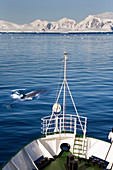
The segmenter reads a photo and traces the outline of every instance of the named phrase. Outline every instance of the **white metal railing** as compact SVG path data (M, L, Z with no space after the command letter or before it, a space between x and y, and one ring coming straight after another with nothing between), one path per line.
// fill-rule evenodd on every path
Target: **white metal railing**
M78 120L78 116L74 115L68 114L65 115L65 119L63 116L63 114L59 114L61 115L54 115L51 117L52 116L47 116L41 119L43 121L42 124L42 133L46 135L52 134L56 132L57 133L67 132L74 133L76 135L77 133L80 134L82 133L84 138L85 138L86 130L87 118L85 117L79 116L79 118ZM81 125L79 121L80 119L82 124L83 130L81 129ZM63 123L63 119L64 121L64 126Z

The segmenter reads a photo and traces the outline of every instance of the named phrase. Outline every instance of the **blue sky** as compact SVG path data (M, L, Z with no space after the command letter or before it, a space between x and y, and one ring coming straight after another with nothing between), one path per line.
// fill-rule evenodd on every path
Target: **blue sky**
M78 22L82 21L84 19L89 15L92 14L98 14L106 12L113 12L113 0L0 0L0 20L4 20L17 23L18 24L30 23L31 22L37 19L44 20L52 21L56 21L64 17L70 18L75 20Z

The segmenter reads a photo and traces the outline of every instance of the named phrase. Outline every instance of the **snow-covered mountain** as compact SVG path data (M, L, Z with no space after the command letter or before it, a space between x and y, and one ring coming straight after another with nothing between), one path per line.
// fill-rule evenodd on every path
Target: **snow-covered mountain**
M52 22L37 20L33 22L30 24L34 29L42 31L56 31L60 32L64 31L62 32L67 31L65 32L73 30L76 28L76 21L71 19L64 18L56 22Z
M33 22L29 24L20 25L13 23L5 21L0 20L0 32L113 32L113 12L106 12L101 14L95 15L90 15L84 20L77 24L75 20L70 19L66 18L64 18L60 20L55 22L51 22L47 21L36 20Z
M30 24L19 25L11 22L0 20L0 32L31 32L29 31L33 32L33 29L30 25Z
M88 32L112 32L113 30L113 13L111 12L105 12L105 13L97 15L90 15L84 20L78 24L77 23L76 31L85 32L83 31Z
M56 22L52 22L46 21L36 20L33 22L29 24L19 25L17 25L17 24L5 21L0 21L0 32L66 32L74 30L76 27L76 21L71 19L65 18L62 19Z

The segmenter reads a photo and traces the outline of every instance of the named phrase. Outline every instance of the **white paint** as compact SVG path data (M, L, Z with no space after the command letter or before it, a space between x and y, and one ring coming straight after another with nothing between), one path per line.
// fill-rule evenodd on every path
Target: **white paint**
M4 168L1 170L21 170L11 161L9 162L8 162Z
M36 141L38 142L40 149L41 147L41 149L43 153L44 157L53 158L53 157L45 147L42 143L40 139Z
M35 161L40 157L44 154L43 153L39 145L36 141L36 140L26 146L25 149L25 151L29 154L33 161Z
M36 168L29 157L23 149L16 155L16 156L12 158L12 160L19 169L22 170L24 166L24 170L35 169L36 169Z
M97 139L91 138L87 138L88 142L88 146L87 155L88 157L95 156L104 160L105 160L106 155L110 145L110 143ZM107 159L107 161L110 161L110 159Z
M63 133L65 134L57 134L46 136L46 138L40 139L44 141L45 141L54 152L57 156L60 152L61 151L60 146L62 143L68 143L70 146L70 150L73 154L74 137L76 136L74 134L70 134L66 133L67 134ZM51 151L49 150L48 150L49 152Z

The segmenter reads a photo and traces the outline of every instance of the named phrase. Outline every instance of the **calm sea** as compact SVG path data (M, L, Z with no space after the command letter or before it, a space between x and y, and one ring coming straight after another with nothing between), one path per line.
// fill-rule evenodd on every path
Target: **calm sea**
M11 156L25 145L41 135L41 117L51 114L51 108L55 101L56 94L60 71L62 66L62 61L64 57L63 51L68 51L68 71L67 75L70 88L79 113L79 115L88 117L87 135L108 141L108 134L113 126L113 35L109 35L98 34L90 35L80 34L76 35L60 34L0 34L0 166L2 166ZM18 101L17 97L23 93L25 93L40 89L47 89L47 93L42 93L31 100ZM67 104L67 111L70 115L74 110L73 109L70 101ZM15 101L10 110L5 106Z

